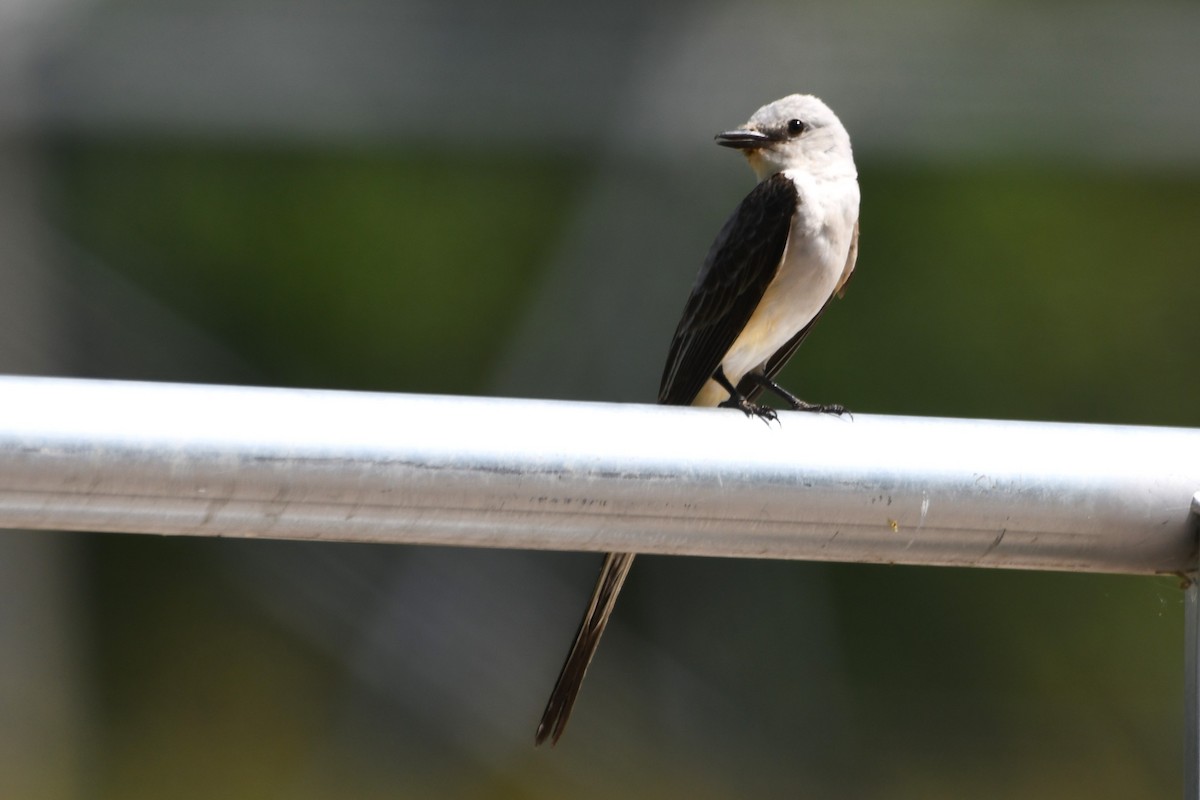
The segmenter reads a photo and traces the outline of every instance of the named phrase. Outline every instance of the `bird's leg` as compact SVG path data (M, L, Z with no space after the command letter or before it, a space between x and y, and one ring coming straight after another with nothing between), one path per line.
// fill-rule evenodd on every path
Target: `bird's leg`
M790 405L794 410L832 414L840 416L847 413L846 407L839 404L818 404L810 403L799 398L762 373L752 372L745 376L761 386L777 395Z
M756 416L766 422L777 421L778 415L774 409L764 405L755 404L743 395L739 393L725 375L722 368L718 367L711 377L723 388L730 393L729 399L721 403L718 407L727 408L738 408L748 416Z

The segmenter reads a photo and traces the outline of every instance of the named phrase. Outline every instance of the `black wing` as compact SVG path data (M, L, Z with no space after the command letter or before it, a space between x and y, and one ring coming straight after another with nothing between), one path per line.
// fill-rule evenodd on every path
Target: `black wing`
M768 379L773 380L803 341L835 297L841 297L855 267L858 249L859 225L856 221L846 263L842 277L835 291L809 323L773 355L768 359L762 371ZM738 393L752 401L764 390L763 384L750 378L743 378L737 387Z
M777 271L785 250L798 197L794 182L781 174L777 174L758 184L746 197L723 226L712 246L697 278L670 347L660 386L659 403L670 405L689 405L715 371L750 318Z

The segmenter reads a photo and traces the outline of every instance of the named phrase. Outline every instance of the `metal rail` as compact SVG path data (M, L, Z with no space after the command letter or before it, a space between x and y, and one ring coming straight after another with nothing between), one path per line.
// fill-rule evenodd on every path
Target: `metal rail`
M1193 800L1200 797L1200 587L1194 568L1184 594L1185 620L1184 644L1185 648L1184 735L1184 797ZM1200 515L1200 490L1193 497L1191 506L1193 515Z
M732 411L632 405L10 377L0 378L0 527L639 552L1133 573L1188 572L1197 564L1196 528L1189 504L1200 485L1200 430L857 415L852 419L787 412L770 426Z
M1200 491L1200 430L857 415L852 419L787 412L770 426L727 410L628 405L13 377L0 377L0 527L639 552L1129 573L1196 573ZM1200 589L1193 583L1186 592L1185 797L1200 798Z

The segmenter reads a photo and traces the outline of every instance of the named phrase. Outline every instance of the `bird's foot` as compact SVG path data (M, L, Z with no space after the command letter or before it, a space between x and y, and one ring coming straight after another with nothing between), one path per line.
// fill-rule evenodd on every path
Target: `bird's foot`
M719 405L723 408L736 408L742 411L747 417L754 416L767 423L778 421L778 413L775 409L765 405L760 405L752 402L743 396L737 394Z
M842 404L818 404L810 403L801 399L770 378L758 372L752 372L745 377L781 398L794 410L834 415L838 416L847 415L853 417Z
M837 416L848 415L852 420L853 416L842 404L817 404L807 402L794 397L794 402L788 401L794 410L816 413L829 414Z

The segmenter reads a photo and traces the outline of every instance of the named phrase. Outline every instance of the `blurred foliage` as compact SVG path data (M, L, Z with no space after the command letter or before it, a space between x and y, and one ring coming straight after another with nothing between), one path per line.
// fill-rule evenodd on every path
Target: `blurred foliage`
M215 334L275 382L291 385L457 393L480 392L486 375L478 367L492 360L518 316L570 207L569 197L579 176L568 159L476 152L361 150L338 152L271 148L230 150L199 145L113 141L61 143L56 149L60 208L71 236L196 323Z
M63 141L54 150L63 231L255 363L267 380L281 384L478 393L567 222L584 164L543 153L238 149L164 142ZM843 402L855 411L1196 426L1200 376L1188 366L1195 351L1194 298L1200 295L1194 221L1200 214L1200 176L1019 164L902 166L863 160L862 248L857 275L783 377L809 399ZM1168 579L744 562L722 565L718 579L726 595L759 591L779 608L804 581L825 580L841 653L839 678L853 690L854 718L830 722L830 737L795 748L814 785L872 797L1126 797L1177 794L1182 671L1180 594ZM216 543L137 541L108 537L98 545L101 690L107 712L105 797L161 797L155 776L188 776L197 796L335 796L338 788L385 797L386 777L306 760L305 748L329 711L310 705L328 690L331 666L280 636L189 571ZM778 631L776 616L723 621L721 646L673 643L680 658L762 714L812 702L824 689L793 680L788 666L806 658L806 642ZM656 751L652 784L633 791L611 775L588 775L595 792L640 796L722 796L730 786L766 788L794 756L754 746L788 739L792 719L779 717L734 750L679 765ZM472 775L450 783L464 796L518 797L541 769L524 764L510 774ZM637 585L665 585L654 603L673 596L666 560L647 559L622 604L634 625L648 601ZM216 771L175 763L171 741L228 737ZM248 764L237 753L255 741L272 741L267 763ZM456 770L427 754L419 764L444 778ZM760 771L737 784L748 763ZM683 624L712 628L709 617Z
M920 568L840 567L832 572L845 666L859 706L860 752L887 752L886 758L856 770L868 797L955 797L968 788L973 797L1084 797L1169 796L1178 792L1182 728L1182 611L1177 579Z

